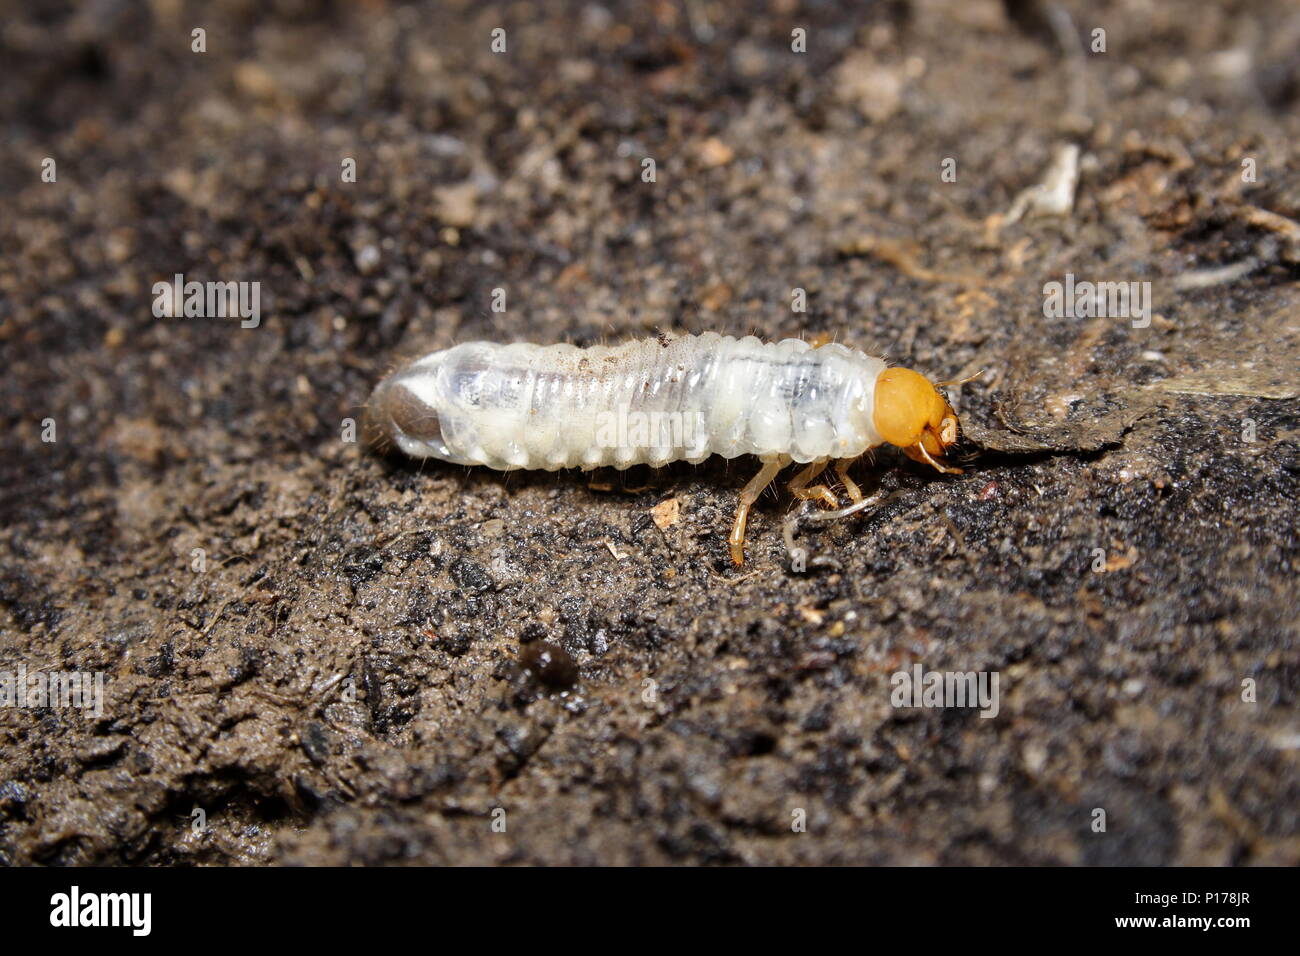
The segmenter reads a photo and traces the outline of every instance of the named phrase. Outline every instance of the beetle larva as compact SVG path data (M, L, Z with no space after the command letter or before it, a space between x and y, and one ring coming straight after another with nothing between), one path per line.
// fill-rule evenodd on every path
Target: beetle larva
M465 343L426 356L393 372L377 386L368 405L372 428L407 455L504 470L660 466L675 461L699 462L715 454L730 458L751 453L761 459L762 469L742 490L729 542L732 561L742 565L746 521L750 507L781 469L792 462L806 464L788 485L796 497L838 508L836 497L825 484L810 485L832 461L852 501L861 501L861 492L846 472L853 461L872 448L888 443L941 472L958 473L942 459L958 438L957 416L939 390L921 374L838 344L814 347L798 339L772 343L708 333L697 336L669 336L612 346Z

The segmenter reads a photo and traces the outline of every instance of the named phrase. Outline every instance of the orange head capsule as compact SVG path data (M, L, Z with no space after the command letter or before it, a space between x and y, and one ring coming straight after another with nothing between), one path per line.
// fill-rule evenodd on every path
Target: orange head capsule
M956 474L961 470L943 463L941 459L947 450L958 441L959 429L956 414L936 386L923 376L911 369L895 367L886 369L877 378L874 395L873 420L876 430L885 442L900 447L909 458L929 464L940 472Z

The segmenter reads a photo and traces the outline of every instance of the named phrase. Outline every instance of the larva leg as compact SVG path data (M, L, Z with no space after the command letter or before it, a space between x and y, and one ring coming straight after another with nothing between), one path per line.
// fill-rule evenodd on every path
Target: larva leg
M824 484L808 487L809 483L820 475L829 463L824 460L810 463L795 476L789 483L788 488L793 495L800 500L817 500L831 509L840 506L838 501L828 487Z
M732 530L729 539L730 554L734 565L741 566L744 562L744 543L747 519L750 508L787 462L785 458L779 456L763 460L763 465L758 474L745 485L740 494Z
M835 465L835 472L837 476L844 485L851 500L855 504L863 500L863 496L859 487L848 474L849 469L856 459L838 459Z

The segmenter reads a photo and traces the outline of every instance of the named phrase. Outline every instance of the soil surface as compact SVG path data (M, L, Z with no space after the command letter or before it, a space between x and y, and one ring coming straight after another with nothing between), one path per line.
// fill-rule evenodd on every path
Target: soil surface
M344 3L152 1L21 5L4 17L0 229L0 671L103 673L102 713L66 706L0 707L0 860L11 864L763 863L1300 864L1296 518L1300 449L1300 20L1290 2L893 0L879 3ZM970 437L962 475L944 476L887 451L853 475L891 494L881 509L793 529L815 563L796 571L781 534L794 505L783 488L754 509L745 568L730 566L725 536L752 458L622 472L502 473L376 455L359 429L368 391L400 359L465 340L609 343L662 330L839 340L949 381L984 374L949 391ZM172 315L153 288L180 273L188 280L260 283L260 320ZM914 669L998 677L996 716L968 706L895 706L896 675ZM1151 283L1149 315L1049 316L1045 285L1075 281ZM1049 187L1078 146L1074 201Z

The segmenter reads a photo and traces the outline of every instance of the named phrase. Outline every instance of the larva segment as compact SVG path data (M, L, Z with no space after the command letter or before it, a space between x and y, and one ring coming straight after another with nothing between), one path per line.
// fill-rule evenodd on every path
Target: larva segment
M367 423L377 442L394 445L405 454L417 458L432 457L457 464L471 464L459 456L447 443L438 404L431 388L435 380L430 375L429 362L436 354L397 371L381 382L374 391L367 406Z

